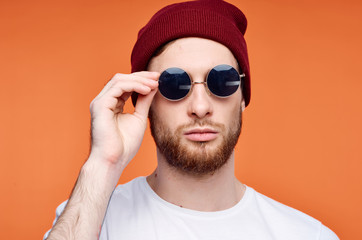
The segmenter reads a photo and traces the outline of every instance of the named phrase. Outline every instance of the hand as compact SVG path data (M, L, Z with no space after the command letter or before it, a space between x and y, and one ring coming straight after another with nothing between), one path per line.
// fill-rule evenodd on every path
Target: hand
M153 98L157 90L159 73L155 72L149 72L144 71L130 74L123 74L117 73L107 84L96 98L90 103L91 120L91 134L92 138L90 158L96 159L103 162L114 166L123 170L129 162L136 154L141 144L147 124L148 112ZM134 113L124 113L123 108L127 99L131 96L132 92L136 92L139 94Z

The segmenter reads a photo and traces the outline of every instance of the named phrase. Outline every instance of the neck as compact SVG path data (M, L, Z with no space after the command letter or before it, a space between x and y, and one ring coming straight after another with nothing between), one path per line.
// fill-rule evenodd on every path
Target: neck
M234 174L234 152L225 165L212 174L200 176L192 175L181 172L168 165L168 164L162 155L158 151L158 166L154 172L146 178L152 189L163 199L178 206L194 210L203 211L218 211L230 208L239 202L244 194L245 188L236 178Z

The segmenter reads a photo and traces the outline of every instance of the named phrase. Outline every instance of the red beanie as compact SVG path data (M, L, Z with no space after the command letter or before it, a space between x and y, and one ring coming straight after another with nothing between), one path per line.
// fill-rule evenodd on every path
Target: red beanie
M236 7L228 3L221 0L199 0L194 1L178 3L167 6L158 11L143 28L139 31L137 41L133 49L131 57L132 72L142 71L146 69L150 60L154 53L158 48L171 41L179 38L188 37L197 37L209 39L219 42L229 48L234 55L238 62L240 67L245 75L243 86L243 93L246 107L250 101L250 74L246 42L244 36L247 25L247 21L245 15ZM135 103L136 95L133 95L133 103Z

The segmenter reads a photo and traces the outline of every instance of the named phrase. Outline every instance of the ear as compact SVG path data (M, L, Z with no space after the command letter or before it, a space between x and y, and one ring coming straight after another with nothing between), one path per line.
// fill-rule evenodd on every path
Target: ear
M245 109L245 102L244 97L242 97L241 107L242 113Z

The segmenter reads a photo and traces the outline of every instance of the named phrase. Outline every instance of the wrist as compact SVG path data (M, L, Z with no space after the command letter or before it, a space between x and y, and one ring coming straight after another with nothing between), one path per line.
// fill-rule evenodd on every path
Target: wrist
M92 146L88 159L88 161L92 161L101 163L104 167L118 169L124 169L123 163L122 159L124 159L124 157L122 157L121 151L116 150L112 149L105 149L93 146Z
M104 190L107 192L112 192L116 186L124 168L121 166L103 160L94 155L90 155L88 159L82 167L80 175L84 179L88 182L92 182L94 187L98 187L100 191Z

